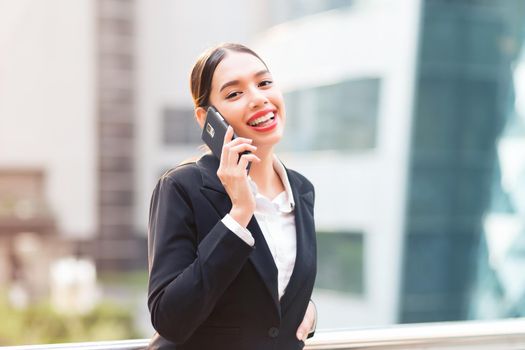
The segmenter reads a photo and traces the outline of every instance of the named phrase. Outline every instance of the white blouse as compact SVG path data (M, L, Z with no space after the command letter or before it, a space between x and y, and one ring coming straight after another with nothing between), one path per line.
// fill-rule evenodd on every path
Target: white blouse
M271 200L258 192L256 184L249 177L249 182L256 201L255 216L271 253L278 270L278 294L280 299L283 296L292 274L295 263L296 255L296 237L295 216L293 211L295 204L286 171L282 164L275 155L272 163L274 168L283 183L285 190ZM255 243L252 234L245 228L238 223L228 214L222 220L227 227L252 247Z

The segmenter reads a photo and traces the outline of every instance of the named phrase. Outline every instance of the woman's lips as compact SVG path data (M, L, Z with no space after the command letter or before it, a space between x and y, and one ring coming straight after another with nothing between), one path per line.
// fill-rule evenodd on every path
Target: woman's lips
M265 116L270 113L276 114L276 110L274 109L265 109L256 113L249 118L247 122L248 124L251 123L257 119Z
M260 126L254 126L248 125L250 128L256 131L260 132L264 132L269 131L273 129L277 126L278 120L277 115L274 113L273 119L269 119L271 120L267 122Z

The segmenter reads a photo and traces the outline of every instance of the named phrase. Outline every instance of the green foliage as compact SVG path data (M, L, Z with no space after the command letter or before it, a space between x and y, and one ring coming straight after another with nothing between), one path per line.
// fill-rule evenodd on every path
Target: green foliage
M56 313L51 307L49 303L41 303L33 305L24 310L14 309L8 305L5 298L0 299L0 346L7 345L38 344L55 343L129 339L140 337L134 326L132 313L121 306L107 302L101 303L89 313L84 315L64 315Z
M135 271L121 272L103 272L98 275L98 280L102 285L107 286L124 286L129 289L142 290L147 287L148 281L148 270L133 270Z

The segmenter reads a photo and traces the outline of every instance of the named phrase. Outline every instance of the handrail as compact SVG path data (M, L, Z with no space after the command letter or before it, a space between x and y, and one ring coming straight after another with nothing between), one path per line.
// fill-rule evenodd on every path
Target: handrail
M80 350L137 350L146 349L150 339L137 339L135 340L103 341L93 342L66 343L58 344L32 345L12 346L0 347L0 349L5 350Z
M305 350L324 350L407 349L441 349L512 350L525 349L525 318L517 318L494 321L473 321L396 325L389 327L366 329L340 330L331 330L318 331L315 336L306 342ZM132 350L146 349L149 339L139 339L137 340L107 341L95 342L18 346L0 347L1 350Z
M472 349L480 350L485 349L505 350L516 349L525 349L525 318L518 318L492 321L470 321L416 324L396 325L389 327L366 329L327 331L320 332L309 342L305 350L366 349Z

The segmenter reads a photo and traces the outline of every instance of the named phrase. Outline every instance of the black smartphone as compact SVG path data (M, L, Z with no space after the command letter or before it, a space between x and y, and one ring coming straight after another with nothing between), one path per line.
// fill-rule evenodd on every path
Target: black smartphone
M224 142L225 134L229 125L223 117L215 107L211 106L207 110L206 120L205 121L201 136L202 139L210 149L215 156L220 159ZM248 151L244 151L239 155L239 159L242 154L248 154L252 152ZM249 173L251 162L248 162L247 168L246 168ZM233 139L237 137L234 132Z

